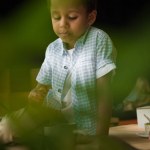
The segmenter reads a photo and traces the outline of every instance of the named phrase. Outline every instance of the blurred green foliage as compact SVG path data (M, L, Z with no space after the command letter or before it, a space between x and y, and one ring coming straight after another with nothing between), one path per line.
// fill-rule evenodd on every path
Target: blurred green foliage
M46 1L32 1L27 3L26 3L18 8L11 15L1 22L0 27L0 61L1 59L0 66L3 67L11 67L21 65L29 65L29 67L35 64L35 65L39 65L42 60L44 57L45 50L48 44L49 43L55 38L54 34L52 30L49 11Z

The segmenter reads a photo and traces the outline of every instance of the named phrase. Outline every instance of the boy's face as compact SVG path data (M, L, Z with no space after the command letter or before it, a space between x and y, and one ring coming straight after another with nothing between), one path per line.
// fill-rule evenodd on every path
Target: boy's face
M64 43L65 42L68 46L68 48L73 48L75 43L85 32L89 26L93 23L91 19L91 13L88 13L85 7L81 4L77 2L79 0L51 0L51 13L52 23L54 31L58 37L60 37ZM95 21L94 19L93 21ZM96 16L96 13L95 14Z

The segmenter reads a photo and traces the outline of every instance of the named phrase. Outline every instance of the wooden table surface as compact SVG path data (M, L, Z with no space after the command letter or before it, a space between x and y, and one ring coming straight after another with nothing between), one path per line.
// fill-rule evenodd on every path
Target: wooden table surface
M129 144L130 145L138 149L143 150L150 150L150 140L148 138L142 137L138 135L137 134L137 133L141 133L145 131L144 130L143 128L139 128L137 124L132 124L128 125L124 125L112 127L110 129L109 134L114 136L118 137Z

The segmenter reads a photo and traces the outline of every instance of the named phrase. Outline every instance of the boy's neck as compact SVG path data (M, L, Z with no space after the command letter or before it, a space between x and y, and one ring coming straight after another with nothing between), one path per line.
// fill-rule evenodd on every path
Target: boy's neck
M63 42L63 45L66 50L68 50L73 49L75 44L73 44L71 45L65 42Z

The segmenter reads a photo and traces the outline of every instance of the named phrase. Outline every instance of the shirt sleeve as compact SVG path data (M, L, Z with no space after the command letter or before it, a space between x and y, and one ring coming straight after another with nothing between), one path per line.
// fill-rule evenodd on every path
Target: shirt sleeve
M104 34L100 36L102 37L98 37L97 51L97 55L96 72L96 77L97 79L103 76L113 70L113 72L115 72L116 66L115 62L116 58L116 50L109 36L105 33L102 33Z
M49 45L46 50L44 62L42 64L39 72L36 78L37 82L45 85L51 85L52 77L52 64L51 66L52 62L52 58L51 55L52 57L51 50L52 52L51 48L52 49L50 45Z

